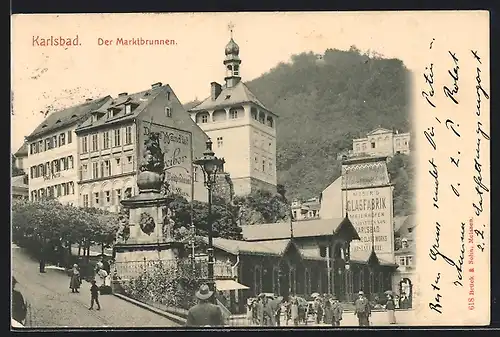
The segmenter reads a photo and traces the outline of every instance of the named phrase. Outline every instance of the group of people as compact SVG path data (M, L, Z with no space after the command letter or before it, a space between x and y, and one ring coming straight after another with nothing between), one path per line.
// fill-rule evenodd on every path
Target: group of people
M104 258L101 261L97 263L95 270L96 277L91 280L91 285L90 289L91 295L91 303L89 309L91 311L96 303L98 311L101 307L99 300L99 293L103 286L109 285L107 282L110 268L109 264ZM81 273L78 264L74 264L70 272L70 284L69 286L73 294L74 293L78 293L82 283ZM99 285L97 283L96 278L100 280Z
M271 298L262 293L256 298L247 300L247 320L249 325L272 326L280 326L280 320L282 309L283 297Z
M333 295L328 295L326 294L322 296L317 296L314 301L314 305L313 306L315 318L317 324L324 323L333 326L340 326L342 318L343 312L343 307L337 298Z

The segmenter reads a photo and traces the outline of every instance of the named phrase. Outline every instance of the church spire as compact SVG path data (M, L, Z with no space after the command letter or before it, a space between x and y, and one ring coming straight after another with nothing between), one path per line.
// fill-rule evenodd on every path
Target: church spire
M236 43L233 38L233 33L234 25L231 23L229 23L228 27L230 31L230 39L229 43L225 46L225 55L224 63L226 70L225 82L227 88L233 87L238 84L241 79L240 74L240 68L241 60L239 57L239 47Z

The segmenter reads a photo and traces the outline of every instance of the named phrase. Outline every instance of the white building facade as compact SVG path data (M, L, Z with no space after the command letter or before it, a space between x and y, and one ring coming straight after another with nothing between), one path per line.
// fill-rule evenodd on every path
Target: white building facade
M352 156L370 155L379 156L386 156L391 157L399 153L408 155L410 152L410 133L399 133L399 131L394 131L379 127L368 133L365 138L353 139L353 143Z
M276 167L276 125L277 115L269 110L255 97L241 80L240 69L239 47L232 38L225 48L225 56L224 63L226 70L225 85L223 86L216 82L211 82L211 95L201 103L189 110L191 117L213 141L214 149L218 157L224 157L226 162L224 169L230 174L234 187L234 195L245 195L256 189L264 189L276 191L277 180Z
M88 100L84 103L70 108L52 113L26 138L28 143L28 155L25 165L25 169L29 175L29 199L35 201L46 196L56 197L60 202L78 205L77 138L75 132L76 127L82 122L91 111L105 103L107 97L94 100Z

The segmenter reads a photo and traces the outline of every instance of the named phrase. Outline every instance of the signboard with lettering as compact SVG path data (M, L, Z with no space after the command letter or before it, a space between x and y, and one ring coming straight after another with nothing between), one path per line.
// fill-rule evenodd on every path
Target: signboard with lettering
M192 142L191 133L186 131L176 129L165 126L152 123L146 123L143 127L143 141L150 132L159 132L160 136L160 145L164 154L165 170L165 180L169 183L171 192L184 196L187 200L191 200L192 190ZM141 156L144 150L141 148Z
M347 209L349 217L359 235L361 240L352 241L351 246L351 256L355 256L357 252L371 252L372 244L378 257L389 262L394 262L393 231L392 208L392 186L384 187L347 190Z

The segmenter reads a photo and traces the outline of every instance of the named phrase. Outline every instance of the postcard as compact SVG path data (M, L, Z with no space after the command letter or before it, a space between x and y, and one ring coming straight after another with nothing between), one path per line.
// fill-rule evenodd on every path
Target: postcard
M489 13L485 11L367 11L359 12L276 12L97 14L21 14L12 16L11 148L12 152L12 328L177 328L314 327L327 329L362 326L484 326L490 323L490 86Z

